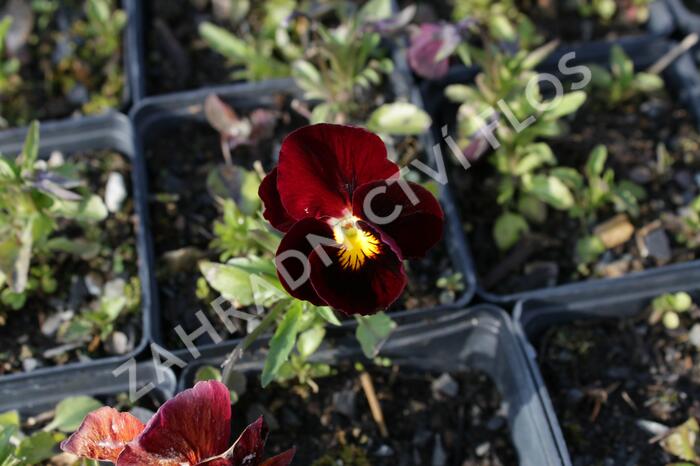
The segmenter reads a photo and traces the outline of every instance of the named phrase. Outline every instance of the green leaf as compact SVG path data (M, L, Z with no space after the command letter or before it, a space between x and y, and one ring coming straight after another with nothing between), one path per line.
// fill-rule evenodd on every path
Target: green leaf
M631 83L634 73L634 67L633 63L625 53L623 48L618 45L613 45L611 52L611 65L612 73L621 80L623 87L627 87Z
M195 373L194 382L207 381L211 380L218 381L222 381L222 374L219 368L207 365L199 368Z
M465 102L469 103L477 100L481 100L481 97L477 90L470 86L462 84L454 84L446 87L444 92L446 97L450 100L454 102L460 103Z
M663 89L665 85L664 80L659 76L655 74L640 72L635 75L633 83L634 88L639 91L645 93L651 93Z
M275 378L282 365L287 361L292 350L297 336L298 327L302 314L302 303L299 301L293 301L286 313L282 321L277 328L274 335L270 341L269 353L266 358L261 378L263 388L267 387Z
M39 464L55 456L55 448L60 441L64 439L64 435L50 432L37 432L30 436L25 438L21 441L15 455L25 463L30 465Z
M217 52L223 55L236 63L244 63L254 57L255 52L245 41L238 38L225 29L207 21L200 23L199 30L200 36L206 41L209 46Z
M325 336L326 332L325 327L317 325L305 331L299 335L297 343L297 349L301 357L305 360L313 354L320 346Z
M562 96L554 107L549 109L545 112L545 117L549 120L554 120L576 112L586 100L587 94L583 91L575 91L570 93L569 93Z
M383 20L391 17L393 13L392 10L391 0L370 0L365 3L358 13L358 20L362 23Z
M518 204L518 211L531 221L540 224L545 222L547 215L547 208L545 204L534 196L528 195L521 195Z
M529 173L546 164L552 164L556 163L556 159L549 145L545 143L534 143L520 149L527 154L519 160L515 168L514 173L516 175L522 175Z
M34 165L38 157L39 145L39 122L35 120L30 124L23 148L22 153L22 170L28 173L33 173Z
M15 426L20 427L20 419L18 411L13 410L9 411L0 414L0 427Z
M518 242L523 234L529 231L529 226L524 217L518 214L506 211L499 216L496 221L493 228L493 236L499 249L503 251L511 248Z
M210 286L219 292L227 299L239 302L243 307L255 304L255 297L259 298L257 303L268 306L286 297L277 278L273 262L269 259L251 256L242 258L234 258L226 264L220 264L202 260L199 264L200 270ZM256 275L260 280L264 280L269 286L259 285L256 290L258 296L254 296L253 284L251 281L251 275Z
M489 17L488 22L489 31L494 38L498 40L508 41L512 41L516 39L516 30L508 18L505 15L497 14Z
M536 175L532 177L531 181L527 187L527 191L553 207L560 210L565 210L571 208L574 204L574 198L568 187L557 177L551 176Z
M313 307L318 315L327 322L335 326L340 326L341 324L337 317L331 308L326 306L321 307Z
M695 418L691 417L683 424L675 428L671 434L662 439L660 443L664 450L684 460L695 462L698 458L696 451L696 440L700 432L700 428Z
M588 65L591 72L591 85L597 88L608 89L613 83L613 78L610 72L601 66L596 64Z
M19 431L17 426L10 425L0 428L0 466L19 464L13 462L7 461L15 458L13 454L15 449L14 445L11 442L12 437Z
M607 149L604 145L601 144L594 147L590 154L585 167L585 172L589 179L597 178L601 176L604 170L604 169L608 154Z
M109 214L107 207L98 195L91 195L80 201L68 201L59 199L55 199L51 209L55 214L73 220L94 223L104 220Z
M557 167L550 170L550 175L555 177L559 179L571 189L575 191L581 190L584 186L584 179L580 173L576 169L569 167Z
M55 252L59 251L74 255L84 260L89 260L95 257L99 254L101 247L99 243L82 238L70 239L66 237L55 237L47 241L44 246L47 250Z
M370 316L357 316L358 326L356 330L356 337L360 344L364 354L367 358L372 359L377 356L382 346L396 327L396 323L388 316L384 312L380 312Z
M43 428L45 432L56 430L67 433L71 433L78 429L86 415L93 411L98 409L103 406L99 401L91 397L85 396L77 396L67 398L62 401L56 406L55 413L53 420Z
M295 60L292 65L292 76L295 80L298 86L306 92L307 98L316 98L323 97L323 93L319 90L323 88L322 78L321 75L314 65L307 61L303 60Z
M679 312L685 312L689 310L692 306L693 302L691 297L688 293L684 292L679 292L672 295L671 305L674 311Z
M559 45L559 41L551 41L541 46L528 54L522 63L521 68L525 70L529 70L533 69L538 65L552 53Z
M602 241L596 236L586 236L578 240L576 244L576 257L578 263L587 264L594 262L606 249L606 248Z
M401 102L396 102L385 104L376 109L370 116L367 122L367 128L371 131L384 134L395 135L417 135L426 131L431 126L431 118L426 112L411 103Z

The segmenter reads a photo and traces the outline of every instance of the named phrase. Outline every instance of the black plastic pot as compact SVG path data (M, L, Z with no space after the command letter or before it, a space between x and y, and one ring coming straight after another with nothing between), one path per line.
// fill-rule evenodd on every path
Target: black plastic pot
M152 384L152 390L147 395L159 405L174 396L176 385L176 376L169 368L155 366L149 362L136 365L134 373L124 372L117 376L112 373L116 365L104 364L87 369L83 368L72 368L62 372L49 374L28 383L24 381L4 382L0 384L0 413L17 409L22 416L29 416L52 410L59 402L68 397L84 395L84 396L105 397L131 393L129 389L141 390L148 384Z
M141 6L143 2L140 0L122 0L128 16L125 38L125 46L126 69L128 73L128 79L130 95L131 98L130 103L135 104L142 100L145 94L145 85L143 65L144 44L143 35L143 19Z
M440 372L458 372L467 368L483 371L493 380L506 406L512 439L522 466L564 465L568 459L564 446L554 435L548 421L553 415L540 399L543 389L532 378L526 366L515 335L512 321L504 311L492 305L479 305L472 308L441 316L430 322L422 322L418 319L408 320L400 325L383 347L380 354L405 370ZM343 361L365 361L361 350L353 337L347 335L346 340L334 347L325 344L312 358L316 361L334 364ZM181 374L178 386L179 391L192 387L196 371L203 365L220 365L226 353L220 348L213 348L204 352L201 359L189 365ZM256 373L261 371L264 361L264 352L250 350L236 367L238 371Z
M655 273L623 278L627 283L622 287L611 287L603 282L594 283L585 290L579 290L576 294L568 296L551 296L544 298L530 299L517 303L513 315L515 330L532 376L537 384L543 388L538 394L549 418L549 423L559 444L564 444L564 438L554 411L550 397L546 389L537 361L537 352L532 343L550 327L584 319L603 319L628 318L640 314L654 298L665 293L684 291L690 292L697 300L700 296L700 268L687 263L681 266L659 270ZM572 464L567 460L566 465Z
M45 157L55 150L61 151L69 157L73 153L86 150L111 149L127 157L132 166L132 194L136 217L139 222L136 226L139 278L142 284L141 307L142 316L141 337L133 351L126 355L108 357L86 362L77 362L59 366L40 368L30 372L7 375L0 377L0 390L7 384L37 384L45 377L57 376L68 371L88 372L106 364L118 365L137 355L147 346L151 332L151 321L149 317L151 306L150 284L152 279L147 250L147 235L142 221L146 204L144 169L140 167L141 161L135 157L131 124L126 116L118 113L109 113L104 115L68 121L41 124L40 149L40 156ZM13 156L21 152L27 129L22 128L0 132L0 153Z
M274 106L276 93L300 95L292 80L273 80L259 83L243 84L210 88L173 95L147 98L131 112L131 117L135 127L136 148L140 167L144 165L144 149L149 140L158 137L167 137L167 131L172 131L178 124L188 120L204 121L203 110L203 102L210 93L215 93L233 105L233 107L244 112L248 109ZM441 198L447 220L447 226L444 240L456 271L461 272L464 278L465 291L455 303L430 309L395 312L391 316L400 316L407 312L431 315L437 315L466 305L471 299L474 293L474 274L466 247L462 240L461 225L450 195L447 191L443 191ZM159 305L157 285L154 281L151 290L152 302L151 323L154 341L162 346L165 340L162 325L162 310ZM174 353L184 358L189 357L189 352L181 350ZM355 320L349 320L345 325L356 326ZM425 147L433 147L428 140ZM145 220L146 230L149 220ZM151 247L149 252L152 261ZM149 245L152 240L149 235ZM146 178L145 172L141 175Z
M477 272L477 295L486 301L498 303L514 303L522 299L574 296L583 293L596 283L601 282L612 289L623 291L628 288L638 279L646 277L654 277L668 269L680 272L700 268L699 260L629 274L623 277L611 279L595 279L579 282L509 294L498 294L487 291L482 286L478 269ZM700 127L700 75L689 54L683 54L665 70L663 76L668 88L682 106L687 109ZM462 68L452 70L446 78L439 82L424 82L421 89L436 125L446 125L454 132L456 107L444 97L444 88L449 84L473 82L478 70ZM633 60L637 69L646 69L672 48L676 44L662 40L656 40L648 43L632 42L618 42ZM576 50L576 58L567 64L571 66L596 63L607 67L612 43L598 43L588 45ZM537 71L559 74L557 66L561 57L568 52L561 50L551 55ZM451 164L450 169L462 170L461 167ZM433 132L438 133L438 126ZM456 198L455 203L460 203Z

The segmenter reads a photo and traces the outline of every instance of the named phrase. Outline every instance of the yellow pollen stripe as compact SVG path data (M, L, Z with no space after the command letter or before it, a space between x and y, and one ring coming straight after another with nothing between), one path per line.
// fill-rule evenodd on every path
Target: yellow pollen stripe
M345 223L336 225L333 229L334 239L340 246L338 253L339 260L342 267L356 271L364 264L366 260L374 257L380 252L380 244L378 239L370 233L361 229L354 223Z

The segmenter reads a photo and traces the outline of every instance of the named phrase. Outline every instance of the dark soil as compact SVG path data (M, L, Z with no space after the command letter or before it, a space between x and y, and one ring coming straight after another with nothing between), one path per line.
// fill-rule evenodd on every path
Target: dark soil
M570 123L571 132L566 136L549 142L561 165L583 168L592 148L600 143L607 146L609 153L607 166L614 168L616 181L629 180L639 183L646 191L647 199L641 202L640 216L629 218L637 231L686 205L700 193L700 185L695 177L700 167L700 138L688 113L674 104L668 98L652 97L611 108L599 107L594 103L585 105ZM513 249L520 259L500 253L492 238L492 227L502 208L496 203L497 180L486 156L465 174L460 167L455 167L453 184L459 194L462 216L472 244L483 245L474 249L477 268L486 288L496 293L512 293L577 281L596 276L612 276L695 259L700 251L691 249L676 241L675 235L664 222L671 249L671 261L659 261L652 257L642 258L634 236L624 244L603 254L598 264L592 267L591 274L584 276L578 271L574 253L576 241L581 235L581 227L565 213L550 208L544 225L531 225L531 235ZM665 144L673 161L671 168L661 174L657 168L657 145ZM616 213L611 209L598 213L598 224L612 217ZM590 232L596 225L590 225Z
M200 300L196 294L196 283L201 276L196 261L207 258L218 262L218 252L208 248L213 238L212 224L222 216L219 208L207 189L206 176L215 165L223 163L218 134L205 123L191 121L179 124L177 131L170 128L154 131L146 143L146 156L149 176L151 220L157 266L160 305L166 340L170 347L183 347L183 344L173 329L180 324L188 334L202 325L195 315L197 309L209 314L211 321L223 337L227 334L226 328L211 308L209 302ZM451 275L454 270L444 244L440 243L425 258L408 262L409 283L403 296L392 306L392 310L432 307L440 303L442 290L436 288L436 280L442 276ZM282 138L292 130L304 123L284 109L272 141L263 142L254 150L245 147L237 148L233 155L236 162L251 170L254 160L260 160L265 170L270 170L274 165ZM175 262L165 259L165 254L181 249L183 259ZM404 149L400 149L402 154L410 153L416 149L409 143ZM209 337L205 333L198 343L210 343Z
M103 58L97 57L93 50L101 44L93 45L74 28L75 23L84 19L84 0L67 0L56 3L56 11L52 13L34 13L33 28L25 46L17 52L16 56L20 61L20 84L12 86L0 95L0 128L26 125L33 119L45 120L62 118L81 113L96 113L112 107L118 107L122 102L125 84L122 51ZM0 17L8 4L10 0L0 0ZM113 5L121 3L114 0Z
M226 65L226 58L211 49L200 37L198 30L199 23L205 21L219 23L213 16L209 2L199 2L205 4L205 8L199 9L192 0L155 0L148 3L145 28L147 32L146 55L146 83L148 96L231 82L232 69Z
M46 295L39 291L34 291L29 295L23 308L19 310L6 309L0 303L0 315L4 315L6 322L0 326L0 374L23 371L23 361L32 358L40 366L60 365L90 358L97 358L109 355L105 343L96 336L91 342L66 347L56 355L45 355L46 351L60 348L64 345L57 340L56 333L44 334L41 329L45 321L55 313L71 309L77 314L96 299L88 293L84 280L87 275L98 276L104 283L121 277L128 283L138 283L138 261L135 234L136 219L134 212L133 198L128 196L119 212L111 214L90 233L98 236L102 248L98 256L87 261L65 253L53 253L48 257L33 257L32 267L41 264L49 266L58 285L54 294ZM83 167L81 179L88 180L91 192L98 194L104 199L105 189L109 173L113 171L122 174L128 192L131 192L131 167L123 156L109 151L96 151L72 154L68 160ZM125 333L128 338L128 347L133 348L140 338L140 313L124 313L115 324L115 329ZM66 224L63 229L59 228L56 235L81 237L85 232L75 226Z
M657 466L675 461L658 443L649 443L658 434L645 429L646 420L672 427L682 424L691 416L700 417L700 362L697 349L687 339L687 328L700 317L700 310L696 308L688 315L684 315L680 329L676 331L666 330L661 324L650 326L647 322L647 313L634 319L576 322L551 328L538 340L540 366L567 442L575 466L626 464Z
M273 386L264 391L251 389L259 383L257 377L249 379L249 391L233 406L234 432L238 432L260 415L262 406L272 429L266 452L271 455L296 445L297 453L293 465L335 465L340 451L354 447L361 457L366 455L366 462L357 461L344 466L401 466L433 464L433 455L440 455L440 449L446 456L446 465L455 466L517 465L517 454L512 445L507 423L498 393L490 379L482 373L470 371L452 375L459 388L455 397L448 397L432 390L431 384L439 375L376 367L369 370L384 416L389 436L384 439L373 418L359 380L359 373L351 367L343 367L334 376L316 380L320 391L314 395L308 388Z

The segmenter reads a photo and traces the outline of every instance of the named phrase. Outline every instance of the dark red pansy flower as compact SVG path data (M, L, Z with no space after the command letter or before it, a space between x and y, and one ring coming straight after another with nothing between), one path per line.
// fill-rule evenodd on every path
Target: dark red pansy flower
M399 297L406 285L407 280L402 261L409 257L421 257L442 237L443 213L435 197L420 185L399 180L399 167L387 158L386 147L379 137L361 128L329 124L318 124L300 128L286 137L280 150L279 163L261 183L259 194L265 206L264 217L276 228L285 233L276 255L278 275L283 286L292 296L319 305L328 305L347 314L371 314L388 307Z
M185 391L165 403L145 426L129 413L120 413L111 408L101 408L89 414L75 433L60 445L63 450L85 458L112 462L120 466L154 465L163 466L289 466L294 455L293 449L266 461L262 457L268 431L262 417L248 427L229 449L231 417L230 392L224 384L215 381L200 382L193 388Z

